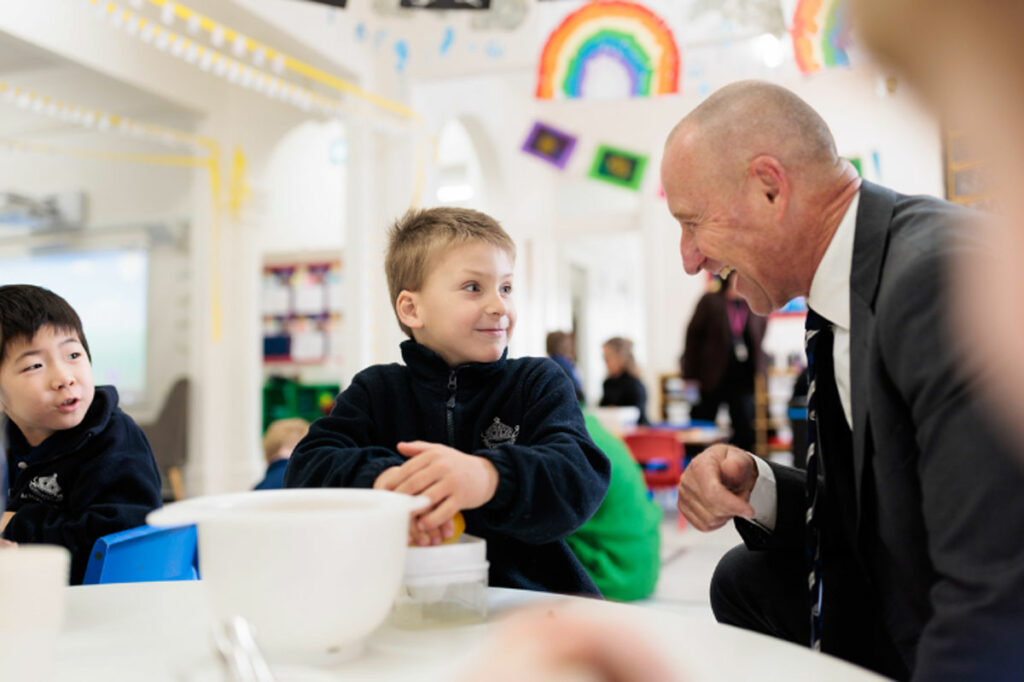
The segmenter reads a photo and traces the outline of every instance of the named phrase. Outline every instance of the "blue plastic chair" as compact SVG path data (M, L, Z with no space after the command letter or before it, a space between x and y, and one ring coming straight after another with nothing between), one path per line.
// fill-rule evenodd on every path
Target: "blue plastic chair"
M172 527L156 527L145 525L104 536L97 540L92 548L82 584L190 580L199 580L197 540L197 533L195 525Z

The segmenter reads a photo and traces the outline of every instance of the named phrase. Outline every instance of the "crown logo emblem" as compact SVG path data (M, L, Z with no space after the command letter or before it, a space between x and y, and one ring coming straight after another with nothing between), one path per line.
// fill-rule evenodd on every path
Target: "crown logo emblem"
M63 500L63 493L57 479L57 472L49 476L37 476L29 482L27 495L30 499L34 499L41 502L59 502Z
M519 433L520 428L517 424L514 428L502 423L498 417L495 417L492 422L482 434L482 439L486 447L491 448L504 444L511 444L515 443Z

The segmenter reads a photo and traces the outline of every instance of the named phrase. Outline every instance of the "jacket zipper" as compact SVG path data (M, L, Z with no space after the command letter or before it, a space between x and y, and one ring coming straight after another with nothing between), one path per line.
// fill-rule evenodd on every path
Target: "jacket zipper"
M450 371L448 383L449 396L446 405L446 420L448 444L451 448L455 446L454 439L454 412L455 408L457 383L456 378L456 371Z

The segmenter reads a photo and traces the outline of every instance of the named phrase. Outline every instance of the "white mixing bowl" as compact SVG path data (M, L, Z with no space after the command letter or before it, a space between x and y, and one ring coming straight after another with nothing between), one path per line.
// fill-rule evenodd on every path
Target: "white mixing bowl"
M357 655L366 637L385 619L397 594L403 573L410 512L425 506L429 499L376 490L354 489L289 489L200 497L172 504L148 514L147 522L158 527L197 523L201 577L215 618L225 619L240 614L255 628L257 641L271 659L327 664Z

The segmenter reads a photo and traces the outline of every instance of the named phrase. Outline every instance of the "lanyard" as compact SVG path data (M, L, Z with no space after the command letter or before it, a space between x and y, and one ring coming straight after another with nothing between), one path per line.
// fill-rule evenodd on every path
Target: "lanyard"
M733 337L741 337L746 323L749 310L745 304L741 301L728 301L728 313Z

